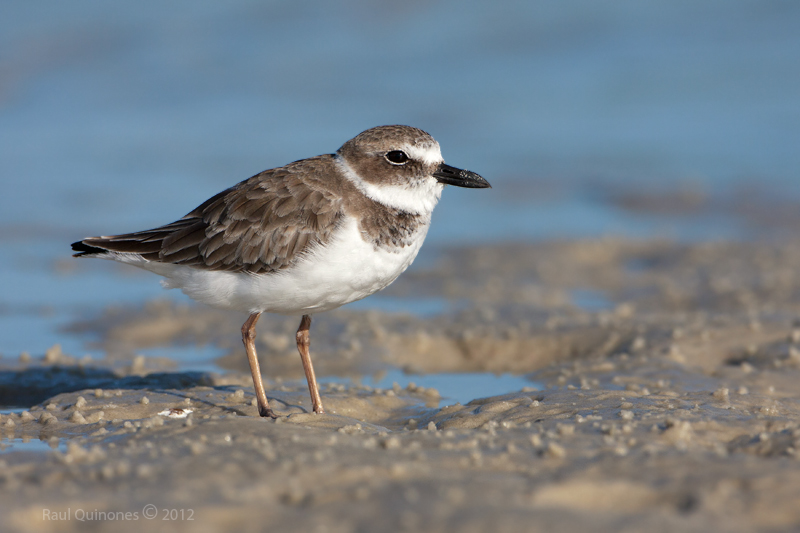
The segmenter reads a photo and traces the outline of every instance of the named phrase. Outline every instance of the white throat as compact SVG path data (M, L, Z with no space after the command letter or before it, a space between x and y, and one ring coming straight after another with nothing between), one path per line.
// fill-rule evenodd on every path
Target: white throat
M414 184L400 185L381 185L368 182L362 179L349 165L343 158L337 155L336 162L343 174L364 194L369 198L386 206L417 215L430 215L437 204L442 192L444 185L440 183L432 176Z

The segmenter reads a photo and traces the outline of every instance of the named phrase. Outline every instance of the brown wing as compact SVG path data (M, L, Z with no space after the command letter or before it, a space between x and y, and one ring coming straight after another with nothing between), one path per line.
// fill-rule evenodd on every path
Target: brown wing
M72 245L82 255L98 254L106 251L136 253L151 261L188 265L213 270L242 271L255 273L276 271L287 267L313 246L327 243L343 215L341 199L326 187L326 176L335 171L331 156L321 156L260 173L211 198L178 221L152 230L108 237L88 238Z

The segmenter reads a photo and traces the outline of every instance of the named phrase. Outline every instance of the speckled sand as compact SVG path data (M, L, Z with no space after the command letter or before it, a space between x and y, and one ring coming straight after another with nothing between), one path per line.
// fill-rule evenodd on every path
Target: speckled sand
M246 361L236 335L241 317L202 308L179 308L156 302L143 309L117 310L72 327L101 334L109 359L91 362L56 350L3 363L0 378L1 401L32 406L26 411L0 415L0 447L13 445L0 455L0 513L5 531L138 531L145 528L203 531L691 531L797 531L800 522L800 244L694 244L599 240L451 250L429 269L411 272L390 289L398 297L440 298L453 304L431 318L343 310L318 317L312 331L312 353L320 374L359 377L393 366L420 373L489 371L528 374L540 387L454 405L439 401L438 392L415 387L381 390L363 386L324 385L323 398L329 415L312 415L304 384L279 381L302 377L292 340L295 319L267 318L260 323L258 345L268 380L268 396L283 419L257 418ZM229 373L181 373L169 368L168 362L133 357L137 348L182 340L214 345L229 353L218 362ZM46 441L53 451L14 450L19 438Z

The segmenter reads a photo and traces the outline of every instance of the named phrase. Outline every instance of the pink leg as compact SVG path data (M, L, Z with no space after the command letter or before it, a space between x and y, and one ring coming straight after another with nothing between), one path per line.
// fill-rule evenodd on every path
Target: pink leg
M300 354L312 402L313 411L318 414L324 413L319 390L309 352L310 342L310 336L309 332L311 321L311 315L303 315L298 329L296 335L297 346Z
M242 327L242 335L243 341L247 354L253 379L255 391L257 399L260 416L264 417L279 418L269 406L263 384L254 342L256 337L256 325L261 313L253 313L247 320Z

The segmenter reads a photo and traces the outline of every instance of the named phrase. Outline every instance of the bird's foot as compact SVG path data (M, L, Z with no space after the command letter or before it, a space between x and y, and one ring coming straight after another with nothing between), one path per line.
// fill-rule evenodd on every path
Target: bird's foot
M279 414L278 416L270 407L263 408L259 406L259 415L262 417L268 417L274 419L275 419L279 418Z

